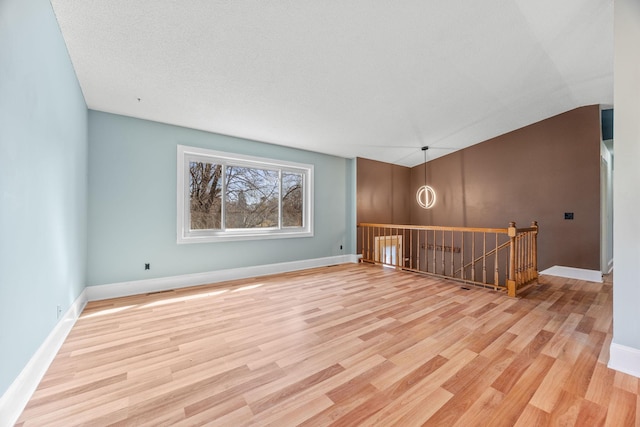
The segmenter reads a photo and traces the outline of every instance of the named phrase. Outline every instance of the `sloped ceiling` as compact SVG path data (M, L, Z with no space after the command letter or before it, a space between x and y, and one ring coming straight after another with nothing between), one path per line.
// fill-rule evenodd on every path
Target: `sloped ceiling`
M363 157L411 167L424 161L420 146L429 145L429 160L580 106L613 103L613 0L558 0L338 1L104 0L51 0L89 109L119 114L346 157Z

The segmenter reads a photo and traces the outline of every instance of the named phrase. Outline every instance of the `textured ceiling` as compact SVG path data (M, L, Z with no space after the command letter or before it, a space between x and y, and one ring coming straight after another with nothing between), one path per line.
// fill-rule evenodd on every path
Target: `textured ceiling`
M409 166L423 162L422 145L430 145L429 160L585 104L613 104L613 0L536 0L362 1L80 0L51 0L89 109L109 112L346 157L363 157Z

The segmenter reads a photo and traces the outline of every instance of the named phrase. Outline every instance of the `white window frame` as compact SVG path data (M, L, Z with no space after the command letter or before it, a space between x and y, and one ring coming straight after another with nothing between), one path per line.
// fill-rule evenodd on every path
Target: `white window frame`
M313 237L313 165L218 151L201 148L177 145L177 244L249 240L307 237ZM303 227L282 227L282 206L281 193L279 197L279 227L242 229L232 228L224 228L224 221L221 230L190 230L190 218L189 163L194 160L218 164L275 170L279 171L280 181L280 188L282 184L281 177L283 172L299 173L303 175ZM223 178L222 199L226 198ZM223 206L223 222L224 220L224 204Z

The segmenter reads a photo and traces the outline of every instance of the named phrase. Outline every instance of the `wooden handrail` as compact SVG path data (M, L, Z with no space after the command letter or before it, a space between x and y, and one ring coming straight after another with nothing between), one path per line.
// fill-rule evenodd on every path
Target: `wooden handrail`
M359 223L358 227L364 226L375 227L397 228L414 229L435 230L454 231L477 232L500 233L507 234L508 228L485 228L463 227L432 226L418 225L402 225L390 224L368 223Z
M518 289L537 278L537 241L538 225L533 221L530 227L518 228L512 221L507 228L451 227L442 226L364 223L358 224L360 236L358 243L363 262L369 262L461 281L465 283L506 290L509 296L516 296ZM507 249L506 258L502 258L500 252Z
M500 233L507 234L509 229L507 228L490 228L468 227L459 227L437 226L416 225L396 224L370 223L359 223L357 227L365 226L378 227L415 229L436 230L454 231L477 232ZM518 233L537 231L537 227L520 228L515 228Z
M530 232L532 232L536 231L537 233L537 228L535 227L528 227L526 228L516 228L517 233Z

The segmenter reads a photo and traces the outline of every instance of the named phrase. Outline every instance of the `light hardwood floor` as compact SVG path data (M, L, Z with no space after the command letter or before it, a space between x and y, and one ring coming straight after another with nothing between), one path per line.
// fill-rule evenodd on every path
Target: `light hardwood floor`
M411 426L542 426L547 425L606 426L640 426L640 379L606 368L612 323L612 285L543 276L517 299L486 289L463 290L459 283L368 265L350 264L188 289L89 303L18 421L19 426L115 425L120 426L200 425Z

